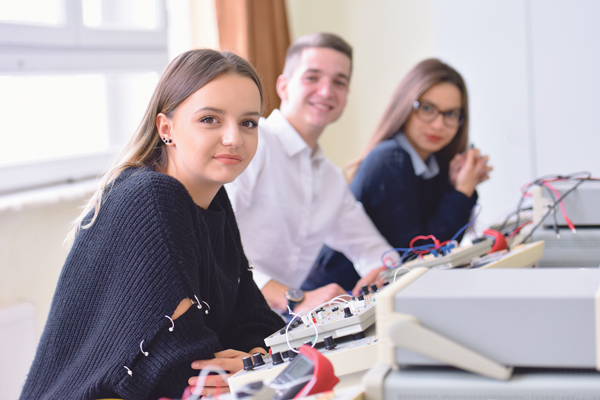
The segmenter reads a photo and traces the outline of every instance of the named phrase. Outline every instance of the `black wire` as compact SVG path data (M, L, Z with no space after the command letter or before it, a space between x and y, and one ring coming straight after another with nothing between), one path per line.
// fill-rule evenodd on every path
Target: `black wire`
M556 235L559 236L559 233L556 209L553 209L555 210L551 213L553 217L553 229ZM553 201L556 203L556 196L552 190L544 185L543 187L542 185L542 189L546 189Z
M584 173L571 174L563 179L570 179L568 180L578 179L579 182L557 199L552 205L541 219L521 241L523 243L532 236L533 232L541 225L550 212L552 212L563 199L572 192L584 182L590 180L595 180L591 179L591 173L587 172ZM581 175L583 174L587 174L587 178L574 178L573 176Z
M555 179L565 179L560 175L546 175L536 179L526 187L523 189L521 198L518 204L517 213L517 218L514 225L516 231L520 225L520 217L521 207L524 200L526 194L529 189L534 185L541 186L544 180Z
M582 171L580 172L572 173L565 176L561 175L545 175L536 179L528 185L522 190L522 195L519 201L516 211L509 214L503 223L500 229L502 231L506 225L511 216L516 214L517 216L515 223L513 224L514 228L508 231L511 232L517 229L520 225L520 212L528 209L527 208L523 209L521 207L528 189L535 185L539 186L543 186L543 181L548 180L572 180L576 179L593 180L599 180L599 179L591 177L591 173L587 171ZM585 178L576 178L581 175L585 175Z
M524 211L528 211L533 209L534 208L530 206L520 210L509 213L507 217L499 229L499 231L505 235L515 230L516 229L511 226L512 227L505 228L508 221L513 215L515 215L520 212Z
M501 231L505 229L506 225L508 222L511 216L512 216L518 213L520 211L516 210L509 213L503 222L499 229L499 231Z

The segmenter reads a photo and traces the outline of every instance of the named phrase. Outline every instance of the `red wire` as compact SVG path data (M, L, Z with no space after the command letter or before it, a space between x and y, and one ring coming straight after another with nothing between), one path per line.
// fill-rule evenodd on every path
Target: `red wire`
M524 191L529 189L535 182L552 182L570 180L588 180L595 181L600 180L600 178L593 177L591 176L588 178L583 178L574 176L572 177L563 177L551 178L529 182L521 187L521 192L525 192Z
M527 221L514 230L508 238L507 240L509 241L525 226L532 223L534 221Z
M592 177L591 176L586 178L568 177L561 177L545 179L532 182L530 182L521 187L521 191L524 192L529 189L535 182L539 182L543 185L550 189L556 195L559 200L560 196L558 192L550 183L551 182L570 180L582 180L582 179L595 181L600 180L600 178ZM568 217L562 201L560 201L561 210L568 227L575 233L576 231L575 227L571 220ZM515 235L526 225L531 222L527 222L519 227L509 236L509 240ZM527 192L528 193L524 193L524 197L529 197L533 195Z
M567 216L562 200L559 202L563 216L566 222L568 227L573 231L575 231L575 228L571 221ZM543 185L547 187L556 195L558 200L560 198L560 194L558 192L553 186L546 182L543 182Z
M383 269L385 269L388 264L387 265L387 261L390 261L390 264L388 265L394 265L394 260L390 257L385 257L383 261L384 263Z
M434 247L437 249L441 248L440 247L440 243L438 239L433 235L429 235L425 236L422 235L418 235L411 240L409 244L409 248L413 249L414 243L418 240L432 240L434 243ZM414 253L420 256L424 255L425 254L430 253L430 250L413 250Z

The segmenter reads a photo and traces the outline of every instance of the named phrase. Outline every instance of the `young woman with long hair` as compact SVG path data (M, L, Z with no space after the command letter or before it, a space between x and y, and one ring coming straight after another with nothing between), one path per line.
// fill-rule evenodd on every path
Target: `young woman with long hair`
M441 242L451 239L469 220L471 211L477 200L476 186L489 178L491 167L487 166L488 156L481 156L478 149L468 147L469 108L467 90L462 76L450 66L436 59L428 59L416 65L399 84L378 125L361 156L350 165L351 189L379 230L392 246L399 248L407 248L413 238L422 235L433 235ZM303 285L304 291L333 282L338 283L347 290L351 290L360 278L344 255L324 246L311 273Z
M217 363L232 373L242 369L242 357L254 352L265 352L263 339L283 325L281 318L270 310L255 284L242 248L236 221L223 184L233 181L249 164L257 149L257 127L262 105L262 89L256 71L243 59L231 53L208 50L194 50L182 54L170 63L158 83L139 128L126 146L75 224L71 236L73 243L59 279L48 320L22 394L21 399L94 399L116 397L131 400L181 396L190 378L197 373L191 366L197 360L221 359Z

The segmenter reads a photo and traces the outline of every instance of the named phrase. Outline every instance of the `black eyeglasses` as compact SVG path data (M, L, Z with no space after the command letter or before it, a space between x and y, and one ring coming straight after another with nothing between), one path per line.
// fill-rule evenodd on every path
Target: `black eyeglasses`
M430 103L415 101L413 104L413 108L417 116L424 122L430 122L436 119L440 113L442 116L444 125L449 128L458 128L465 122L465 116L461 109L455 109L443 112L439 110L436 106Z

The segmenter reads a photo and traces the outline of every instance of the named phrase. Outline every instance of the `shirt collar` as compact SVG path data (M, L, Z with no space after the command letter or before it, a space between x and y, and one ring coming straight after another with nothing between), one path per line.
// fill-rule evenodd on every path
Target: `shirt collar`
M270 131L274 133L284 148L289 157L293 157L306 149L313 155L311 157L313 161L321 160L325 158L325 156L321 148L317 144L317 149L313 152L312 150L300 135L284 116L279 109L274 109L268 118L262 122Z
M424 179L430 179L436 176L439 172L439 166L433 153L424 162L402 132L399 132L395 137L400 146L409 153L415 173L418 176Z

